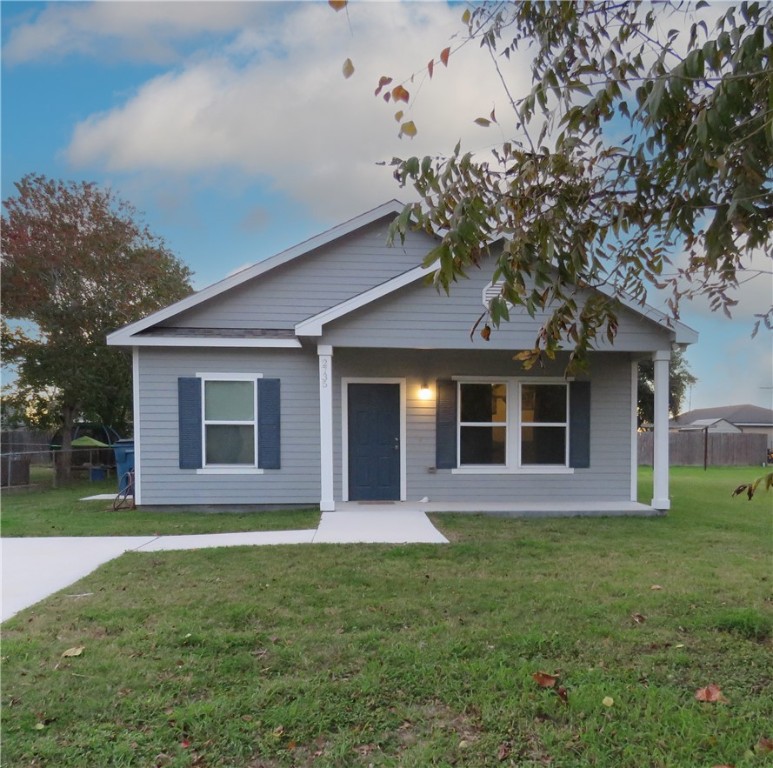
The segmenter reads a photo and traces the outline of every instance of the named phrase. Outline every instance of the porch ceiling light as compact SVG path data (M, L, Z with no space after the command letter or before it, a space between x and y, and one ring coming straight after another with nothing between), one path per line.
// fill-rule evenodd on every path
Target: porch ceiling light
M423 382L419 390L419 399L424 400L430 400L432 397L432 392L429 386L426 382Z

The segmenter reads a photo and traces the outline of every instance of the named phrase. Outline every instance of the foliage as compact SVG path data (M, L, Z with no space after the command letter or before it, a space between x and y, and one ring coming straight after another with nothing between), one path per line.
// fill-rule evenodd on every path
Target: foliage
M421 201L407 206L393 227L393 235L402 237L412 227L440 234L442 241L427 257L426 264L436 264L435 284L445 290L488 255L493 258L495 280L504 282L500 296L490 301L489 319L495 326L510 316L509 305L529 311L550 310L531 349L520 356L529 366L569 342L574 348L570 366L580 363L599 337L615 338L619 300L625 296L644 302L649 285L670 290L669 307L678 318L680 299L706 295L713 309L728 312L737 301L731 296L756 253L769 256L773 217L773 4L750 2L713 11L719 17L712 31L700 15L706 3L535 2L525 1L476 4L463 12L469 38L459 44L477 43L489 55L507 94L514 120L504 121L494 113L474 120L480 126L498 125L507 138L484 155L463 151L458 143L451 156L394 159L396 179L417 192ZM520 99L508 90L508 76L523 66L517 54L530 54L533 89ZM404 101L409 105L394 116L401 122L410 103L409 80L393 86L393 77L382 76L377 91L387 102ZM445 48L438 61L452 68L455 49ZM757 321L773 328L773 308ZM403 121L400 134L411 136L418 130L412 120L408 131ZM434 58L426 68L428 78L436 71Z
M113 193L88 182L62 182L31 173L16 184L17 194L4 200L2 255L4 316L16 324L2 323L2 348L4 359L17 367L18 378L7 397L35 426L64 426L67 440L72 422L78 416L125 429L131 408L131 364L126 350L106 347L106 334L190 293L190 271L138 219L136 209Z
M773 694L765 616L769 618L769 514L763 503L751 502L740 515L723 489L737 469L673 469L674 506L668 517L517 520L488 516L438 515L434 519L452 541L451 545L242 547L180 552L129 553L3 625L3 766L38 766L323 767L547 766L579 768L730 765L753 768L769 765ZM555 687L541 687L532 675L541 671L561 677ZM717 691L704 702L695 699L702 689Z
M669 369L669 414L673 417L677 416L681 411L685 396L689 387L695 384L697 380L690 372L688 364L681 349L677 348L672 354ZM645 423L654 424L654 361L645 359L638 362L638 398L637 409L639 426Z
M738 485L733 491L731 495L734 498L744 493L746 494L747 498L751 501L760 485L764 483L764 490L769 491L773 486L773 472L772 472L758 478L751 482Z

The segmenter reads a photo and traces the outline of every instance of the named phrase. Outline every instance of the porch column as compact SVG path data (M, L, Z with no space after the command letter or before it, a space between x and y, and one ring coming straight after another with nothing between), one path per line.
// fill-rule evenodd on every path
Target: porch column
M650 505L656 509L664 511L670 509L669 486L669 444L668 421L669 387L669 372L670 350L661 350L653 353L654 367L654 436L653 483L653 497Z
M320 446L321 492L320 507L321 511L335 511L334 492L333 418L333 382L332 369L333 347L329 345L318 345L320 414Z

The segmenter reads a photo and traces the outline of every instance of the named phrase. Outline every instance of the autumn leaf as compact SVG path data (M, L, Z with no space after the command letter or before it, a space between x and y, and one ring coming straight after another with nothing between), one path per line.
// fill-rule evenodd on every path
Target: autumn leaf
M539 686L546 688L551 688L555 686L559 678L559 674L552 674L539 671L532 674L532 677Z
M328 3L331 8L337 12L345 8L347 4L348 0L328 0Z
M76 646L68 649L61 654L61 658L76 657L82 655L83 651L85 650L85 646Z
M469 23L471 16L471 12L469 8L466 8L462 16L462 23L467 24Z
M710 684L708 687L697 689L695 695L697 701L709 703L727 703L728 701L722 693L720 688L715 684Z
M391 83L393 79L387 76L381 76L379 80L378 86L374 93L375 97L379 95L384 87Z
M489 341L491 334L491 328L487 323L481 330L480 334L485 341Z
M487 127L489 126L491 121L487 119L482 117L477 117L474 121L476 124L482 127Z
M659 591L663 589L662 585L654 584L652 586L651 584L650 590L657 591Z
M440 55L440 59L444 66L448 67L448 61L450 53L450 47L446 47L441 51Z
M512 749L511 745L507 742L500 743L497 753L497 758L500 762L505 760L511 755Z
M643 615L639 613L632 613L631 618L635 624L642 624L646 621L646 617Z
M410 96L408 91L401 85L397 85L391 92L392 98L396 101L403 101L408 103Z
M566 688L562 686L558 686L555 690L560 700L566 705L568 705L568 693Z
M613 706L614 704L614 700L611 696L607 696L602 700L602 704L606 707L609 708Z
M399 111L395 113L395 120L399 123L402 119L404 115L404 111L400 110Z
M754 751L758 753L768 753L773 752L773 738L761 737L757 743L754 748Z
M741 484L734 489L731 495L731 498L733 498L738 495L739 495L744 492L747 488L747 484Z
M417 129L413 121L409 121L401 125L399 136L406 135L412 138L416 136L417 132Z
M347 79L351 77L355 70L354 66L350 58L347 58L344 63L342 68L343 76Z
M430 79L432 79L434 70L434 59L431 59L428 63L427 68Z
M491 113L490 114L490 121L494 123L496 123L497 122L495 114L495 109L492 109Z

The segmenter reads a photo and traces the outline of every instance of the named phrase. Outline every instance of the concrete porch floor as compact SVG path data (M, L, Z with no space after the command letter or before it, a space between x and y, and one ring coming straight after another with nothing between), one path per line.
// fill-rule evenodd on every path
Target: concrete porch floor
M628 501L610 501L588 502L576 501L530 502L434 501L400 501L388 502L352 501L340 502L336 503L336 512L364 513L369 512L394 512L416 510L426 513L438 512L483 513L512 517L562 517L585 516L591 517L608 516L661 516L665 513L643 503Z

